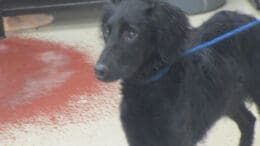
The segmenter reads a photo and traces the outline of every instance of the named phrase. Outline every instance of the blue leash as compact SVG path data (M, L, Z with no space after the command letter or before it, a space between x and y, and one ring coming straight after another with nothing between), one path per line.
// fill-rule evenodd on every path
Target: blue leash
M235 29L220 36L214 39L207 42L201 44L184 52L182 55L185 56L192 54L205 49L208 49L208 47L212 46L222 41L232 37L235 35L236 35L253 27L259 24L260 24L260 19L255 20L247 24ZM168 66L164 68L158 73L149 79L148 82L154 81L158 80L166 74L167 74L170 69L170 67Z
M213 46L213 45L218 43L224 40L234 36L235 35L236 35L253 27L259 24L260 24L260 19L258 19L254 21L240 27L224 34L214 39L199 45L191 49L184 52L183 55L184 56L194 53L198 51L200 51L204 49L207 49L207 47Z

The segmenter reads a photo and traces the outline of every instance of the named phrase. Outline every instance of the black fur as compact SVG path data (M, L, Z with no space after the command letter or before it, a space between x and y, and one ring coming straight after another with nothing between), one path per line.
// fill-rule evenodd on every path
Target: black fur
M260 26L257 26L222 42L206 50L185 57L181 57L182 52L228 31L255 20L253 17L235 12L219 12L198 28L192 29L190 26L187 18L181 10L164 2L144 0L114 0L106 6L104 16L102 20L102 28L106 45L96 66L96 70L97 78L103 81L109 82L122 79L122 87L121 120L130 146L195 146L199 140L201 140L208 130L217 120L223 116L227 116L234 120L239 126L241 133L240 146L251 146L253 141L255 118L245 107L244 102L248 97L252 97L253 101L260 105L260 61ZM165 66L170 66L170 70L167 74L157 81L146 83L145 81L155 74Z

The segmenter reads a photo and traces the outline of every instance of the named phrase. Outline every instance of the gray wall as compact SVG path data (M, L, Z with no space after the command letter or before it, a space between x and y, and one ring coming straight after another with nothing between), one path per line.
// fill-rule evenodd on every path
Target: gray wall
M179 7L186 12L190 14L193 14L200 13L208 11L213 10L223 5L223 3L224 5L226 0L167 0L174 5L175 5Z

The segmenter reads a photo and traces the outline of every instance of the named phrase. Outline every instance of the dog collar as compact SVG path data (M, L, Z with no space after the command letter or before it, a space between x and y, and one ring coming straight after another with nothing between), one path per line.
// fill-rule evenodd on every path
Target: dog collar
M170 66L167 66L165 67L160 70L159 71L159 72L151 77L146 81L147 83L159 80L161 78L169 72L170 68Z

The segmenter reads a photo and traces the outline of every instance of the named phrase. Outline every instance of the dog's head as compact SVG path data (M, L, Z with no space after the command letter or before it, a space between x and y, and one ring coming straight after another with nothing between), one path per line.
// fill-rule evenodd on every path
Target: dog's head
M130 77L135 73L153 56L157 55L165 62L171 64L178 58L181 52L180 47L185 39L189 30L189 24L187 18L181 10L165 2L162 2L150 0L112 0L105 8L104 15L102 21L102 30L105 42L105 47L95 68L97 78L103 81L113 81Z

